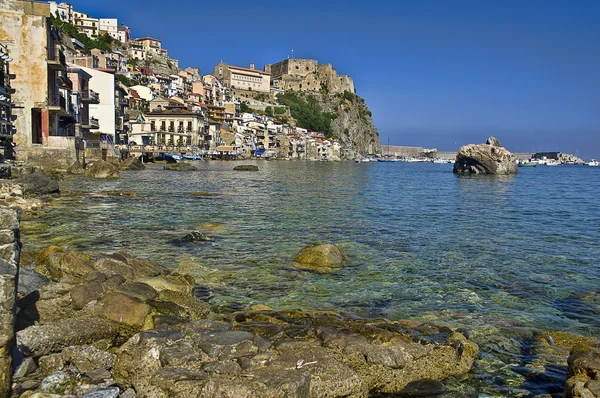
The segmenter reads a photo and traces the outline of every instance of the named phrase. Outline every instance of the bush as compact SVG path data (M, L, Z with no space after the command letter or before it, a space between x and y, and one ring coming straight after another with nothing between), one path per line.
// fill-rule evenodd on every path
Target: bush
M287 91L277 97L279 103L288 107L293 118L297 120L299 125L310 130L321 132L327 137L331 137L333 134L331 126L331 121L337 118L337 114L324 111L314 96L310 95L304 97L292 91Z

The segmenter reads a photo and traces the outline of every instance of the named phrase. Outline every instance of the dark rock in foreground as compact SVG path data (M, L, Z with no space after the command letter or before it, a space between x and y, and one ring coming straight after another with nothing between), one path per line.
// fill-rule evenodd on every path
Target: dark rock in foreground
M125 160L121 162L120 161L119 168L121 170L143 170L146 168L144 164L136 157L130 157Z
M518 173L518 169L516 157L512 153L500 146L500 142L495 137L490 137L485 144L478 144L480 145L471 144L461 147L457 154L456 160L453 171L458 174L514 174Z
M195 171L199 169L196 167L187 163L170 163L164 166L165 171L166 170L177 171Z
M259 171L259 170L258 166L254 165L237 165L239 166L235 166L233 170L236 171Z
M564 397L569 398L593 398L600 397L600 345L590 346L581 344L573 348L568 359L568 377L565 388Z
M60 192L58 182L52 179L42 172L38 171L21 178L17 179L12 182L22 184L24 188L24 195L46 195L59 194Z

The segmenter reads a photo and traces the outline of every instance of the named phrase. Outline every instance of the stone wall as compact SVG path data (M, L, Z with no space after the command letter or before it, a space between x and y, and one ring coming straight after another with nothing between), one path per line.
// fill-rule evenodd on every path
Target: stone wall
M18 273L20 254L19 225L21 212L20 208L0 208L0 397L8 397L10 392L11 382L12 350L14 343L15 307L16 288L18 284Z
M269 70L271 74L271 78L275 86L283 90L306 91L312 91L319 92L324 90L331 94L343 93L345 90L354 93L354 87L353 80L348 76L339 76L335 68L330 64L318 64L317 60L305 59L286 59L278 63L266 66L264 70Z
M57 168L66 169L75 162L76 158L75 148L73 144L72 148L50 148L43 146L33 146L33 147L18 151L18 155L19 159L33 166L40 167L44 169Z

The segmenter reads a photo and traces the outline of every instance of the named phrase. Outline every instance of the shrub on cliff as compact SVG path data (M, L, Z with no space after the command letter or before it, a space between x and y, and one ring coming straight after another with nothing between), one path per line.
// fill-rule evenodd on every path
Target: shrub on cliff
M312 95L308 95L304 96L293 91L286 91L285 93L279 94L277 98L279 103L288 107L293 118L298 121L299 126L315 131L322 132L327 137L333 136L331 125L332 120L337 119L337 114L324 111L316 98Z

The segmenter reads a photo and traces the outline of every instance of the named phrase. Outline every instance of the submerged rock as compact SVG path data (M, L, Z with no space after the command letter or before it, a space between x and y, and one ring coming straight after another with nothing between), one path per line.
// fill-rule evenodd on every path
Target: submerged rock
M183 240L187 242L202 242L211 241L212 239L208 236L199 231L193 231L187 234L186 234Z
M298 254L295 259L295 267L325 273L330 272L339 267L348 259L340 248L332 244L325 244L313 243L303 248Z
M139 170L143 170L147 167L141 162L139 158L135 157L130 157L126 159L119 163L119 169L122 170L133 170L137 171Z
M233 170L236 171L259 171L259 170L258 166L254 165L237 165L239 166L235 166Z
M219 196L219 195L215 193L203 192L193 192L189 194L189 196L194 197L215 197Z
M84 176L88 178L109 179L113 179L120 178L119 168L115 165L111 163L102 160L98 160L91 164L86 167L85 171Z
M458 174L514 174L518 173L518 169L516 156L504 148L500 146L500 142L496 138L491 137L486 141L489 143L479 145L471 144L461 147L457 154L456 160L453 171Z
M198 170L198 168L188 163L170 163L164 166L165 171L166 170L177 171L194 171Z
M26 195L45 195L60 194L59 186L57 181L52 179L44 173L40 171L38 171L21 178L17 179L11 182L23 185L24 188L23 193Z

